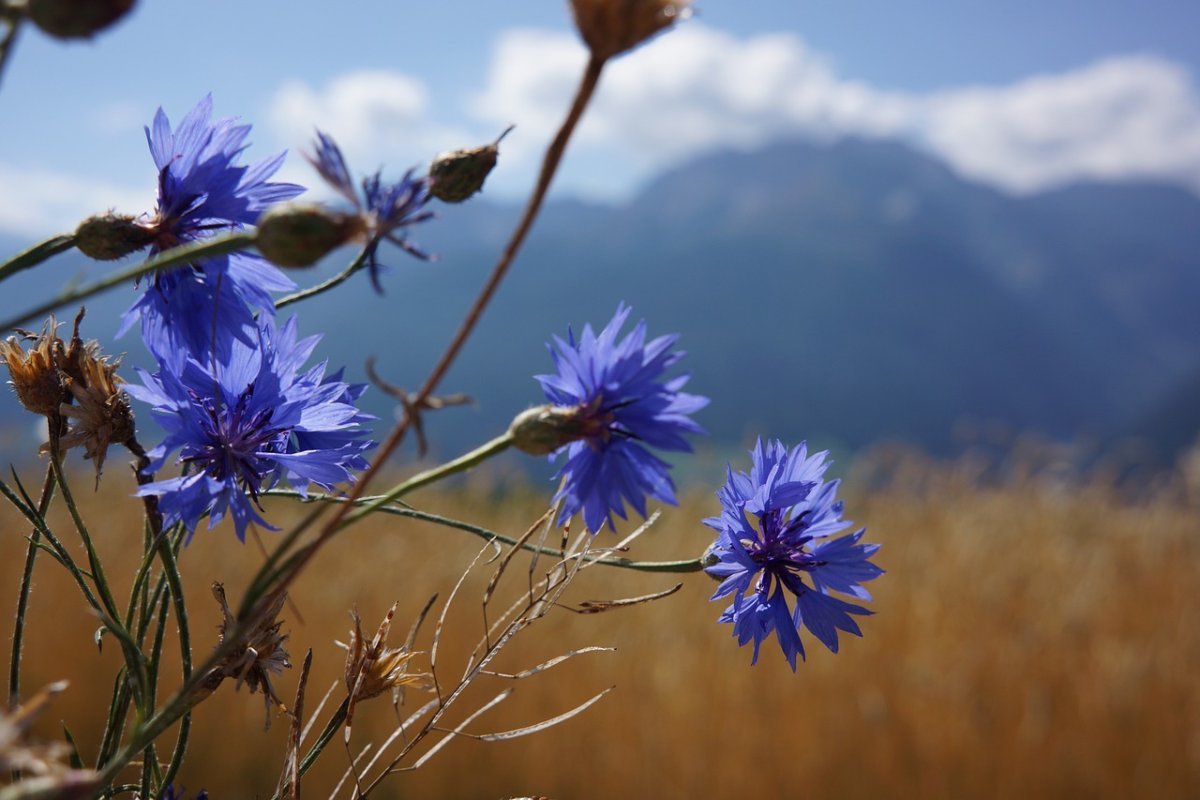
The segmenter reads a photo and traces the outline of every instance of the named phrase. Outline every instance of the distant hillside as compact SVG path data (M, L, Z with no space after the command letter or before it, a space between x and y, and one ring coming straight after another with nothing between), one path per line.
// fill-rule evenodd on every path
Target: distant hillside
M850 450L883 438L902 438L942 453L954 449L956 422L996 422L1058 438L1131 432L1200 368L1200 198L1177 189L1147 185L1086 185L1020 199L963 181L938 162L897 144L845 140L832 146L785 143L754 153L713 155L661 176L623 209L551 202L519 262L444 387L476 396L479 409L446 411L431 422L434 439L453 452L499 431L515 411L540 399L530 375L550 368L543 342L569 325L603 324L622 299L648 320L652 332L681 331L695 390L714 398L701 418L719 446L734 445L757 433L790 439L815 438ZM386 296L377 297L362 278L301 308L304 329L329 332L322 354L360 374L363 360L374 353L382 373L399 383L417 384L469 304L518 212L478 201L461 208L443 208L441 219L415 232L418 241L441 255L434 265L387 253ZM124 292L104 312L126 305L133 292ZM54 284L73 272L56 264ZM5 293L6 309L19 299Z

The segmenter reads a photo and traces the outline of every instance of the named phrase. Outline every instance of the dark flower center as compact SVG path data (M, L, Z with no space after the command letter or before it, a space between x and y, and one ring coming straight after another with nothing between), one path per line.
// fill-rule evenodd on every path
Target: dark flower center
M784 510L774 510L758 516L761 539L744 542L751 559L766 571L777 575L787 572L809 572L827 563L814 557L806 548L813 537L803 532L808 526L808 516L810 512L806 511L790 519L785 518Z
M241 393L233 406L219 405L213 398L203 398L191 391L192 401L205 412L200 422L207 440L202 444L186 447L179 461L197 465L213 478L224 481L231 477L240 483L247 493L257 502L259 487L272 466L257 454L264 452L280 452L287 437L288 429L270 425L274 409L269 407L250 413L248 408L253 392L253 384Z

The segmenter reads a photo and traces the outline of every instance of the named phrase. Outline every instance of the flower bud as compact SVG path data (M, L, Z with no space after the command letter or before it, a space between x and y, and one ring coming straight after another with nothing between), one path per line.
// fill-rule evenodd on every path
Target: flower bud
M134 0L28 0L28 14L34 24L46 34L62 39L79 38L88 38L119 20L134 6Z
M576 26L595 58L605 60L633 48L657 33L690 15L689 0L571 0Z
M140 224L131 216L110 213L92 216L80 223L75 232L75 243L78 250L90 258L103 261L119 259L146 247L153 241L154 230Z
M482 189L485 180L497 162L499 142L513 129L511 125L493 143L475 148L466 148L442 153L435 158L429 169L430 194L446 203L461 203Z
M526 410L517 416L510 425L508 433L514 437L513 446L525 453L536 456L547 455L556 451L565 445L583 438L587 435L586 422L581 417L578 407L543 405Z
M312 204L291 203L274 205L260 217L257 224L256 246L262 255L277 266L296 268L311 266L333 250L349 241L362 231L362 223L359 216L330 211L319 205Z

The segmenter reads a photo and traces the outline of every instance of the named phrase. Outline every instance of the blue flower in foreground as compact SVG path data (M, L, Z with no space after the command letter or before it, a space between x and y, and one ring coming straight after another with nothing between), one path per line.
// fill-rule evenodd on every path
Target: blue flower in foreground
M251 128L232 119L211 120L212 98L206 95L173 130L161 107L145 134L158 172L158 200L156 212L144 225L149 230L152 253L253 224L264 209L274 203L293 198L305 190L302 186L268 181L283 164L284 152L249 166L237 163L246 147L245 140ZM273 314L272 292L295 289L295 284L276 268L258 256L239 252L157 274L144 294L125 314L122 333L140 318L145 341L152 350L168 351L182 345L198 352L208 348L214 327L245 338L251 308Z
M428 178L413 178L413 170L409 170L398 183L391 184L383 183L381 170L362 179L362 198L356 190L340 149L329 135L318 131L313 155L306 157L326 182L347 200L363 217L367 242L367 260L372 284L376 291L383 294L379 276L384 266L376 259L380 241L387 240L414 256L429 261L431 256L406 237L403 229L435 217L434 212L423 210L431 198Z
M558 522L562 524L579 511L589 531L597 532L606 524L614 530L612 513L625 520L625 502L646 517L646 495L675 505L674 485L668 474L670 465L653 455L646 447L670 451L692 451L683 434L703 433L703 429L688 417L708 404L708 398L682 392L689 375L664 380L663 373L682 358L685 353L671 350L679 336L661 336L647 343L644 320L618 342L618 336L632 309L621 303L611 321L598 335L587 325L578 341L570 332L566 341L556 337L549 347L558 374L536 376L547 398L557 406L573 407L583 437L556 451L555 456L566 453L566 459L557 476L565 480L555 499L564 501Z
M704 524L717 531L717 539L709 549L707 573L723 580L711 599L733 597L719 622L732 623L740 645L754 640L753 664L757 661L760 645L773 631L794 672L797 656L805 657L798 629L803 625L835 654L838 649L838 630L862 636L851 615L870 615L869 610L831 595L831 590L863 600L872 599L862 584L884 573L868 560L880 546L859 543L865 528L846 536L831 538L852 524L842 518L843 503L835 498L839 481L823 481L826 452L808 455L805 443L789 451L777 440L764 447L760 439L752 453L751 473L728 471L727 483L716 493L722 505L722 515L704 520ZM788 594L795 598L794 609L788 605Z
M363 452L374 444L364 440L362 423L373 418L360 412L353 403L366 387L342 383L340 373L325 376L325 363L300 371L320 337L298 340L295 317L278 329L269 317L256 322L254 344L231 340L227 355L174 353L159 357L159 370L153 375L139 369L143 386L126 386L130 394L149 405L167 436L150 454L156 470L164 464L169 453L179 449L178 462L186 465L185 475L141 486L139 496L156 495L166 524L183 523L191 533L207 512L210 528L229 513L240 539L251 521L270 527L259 515L258 495L283 479L303 493L310 482L330 491L336 484L353 481L351 470L367 468Z

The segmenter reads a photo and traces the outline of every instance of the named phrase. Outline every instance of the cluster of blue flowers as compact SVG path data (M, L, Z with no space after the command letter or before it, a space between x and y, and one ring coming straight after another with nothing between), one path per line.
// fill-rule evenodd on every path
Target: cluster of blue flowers
M346 383L322 363L303 369L320 337L299 338L295 319L276 325L272 293L296 288L283 273L258 256L238 253L158 275L126 315L124 328L140 321L142 335L159 366L128 391L151 407L167 436L150 454L156 471L176 452L184 474L143 485L140 494L156 496L166 524L182 524L191 533L206 515L210 527L228 515L241 539L252 522L269 528L258 503L262 492L284 481L302 494L312 484L329 491L353 480L353 471L367 467L366 416L354 404L366 387ZM762 642L774 633L793 671L804 650L799 633L802 627L836 653L839 631L860 634L853 617L871 612L834 594L870 600L862 585L883 572L868 560L878 547L860 543L863 531L836 537L849 526L836 495L838 481L824 481L825 453L809 455L804 445L789 450L778 441L755 446L750 473L729 471L727 484L718 492L722 514L704 521L718 534L706 557L705 570L722 581L712 599L731 598L720 622L730 623L740 644L752 643L756 662ZM572 438L551 456L563 459L559 472L560 525L577 515L593 534L625 517L628 505L645 518L647 498L677 503L668 464L651 451L690 452L687 436L704 432L692 417L709 399L682 391L689 376L666 374L684 357L672 335L648 339L644 320L621 336L631 310L623 304L599 334L588 326L548 345L556 372L535 377L549 401L571 419ZM238 164L250 126L211 118L211 98L206 98L173 130L161 109L146 133L159 175L158 208L149 223L155 252L253 224L266 207L302 193L302 187L269 181L282 164L282 153L249 167ZM429 218L429 181L408 173L396 184L384 184L379 172L364 179L358 193L340 150L328 135L318 132L312 163L322 177L355 208L365 237L372 283L379 289L378 245L385 239L418 256L426 257L406 236L406 228Z
M143 485L140 494L156 496L166 524L182 523L190 533L208 515L210 527L229 515L240 539L252 521L269 527L259 512L258 495L283 480L303 493L311 483L328 490L353 479L352 471L367 467L363 453L372 446L362 424L370 419L354 405L366 387L342 382L340 372L327 375L325 363L303 370L320 337L298 338L295 318L277 328L272 293L297 288L285 274L257 255L239 252L158 274L126 314L122 331L139 321L144 342L159 366L153 374L141 371L142 386L128 386L129 394L148 404L168 435L150 454L155 471L178 449L184 475ZM212 97L205 97L173 131L161 108L146 133L158 174L158 204L147 225L153 232L153 253L254 224L264 208L299 195L304 187L269 181L284 162L282 153L247 167L239 163L250 128L231 119L212 119Z

